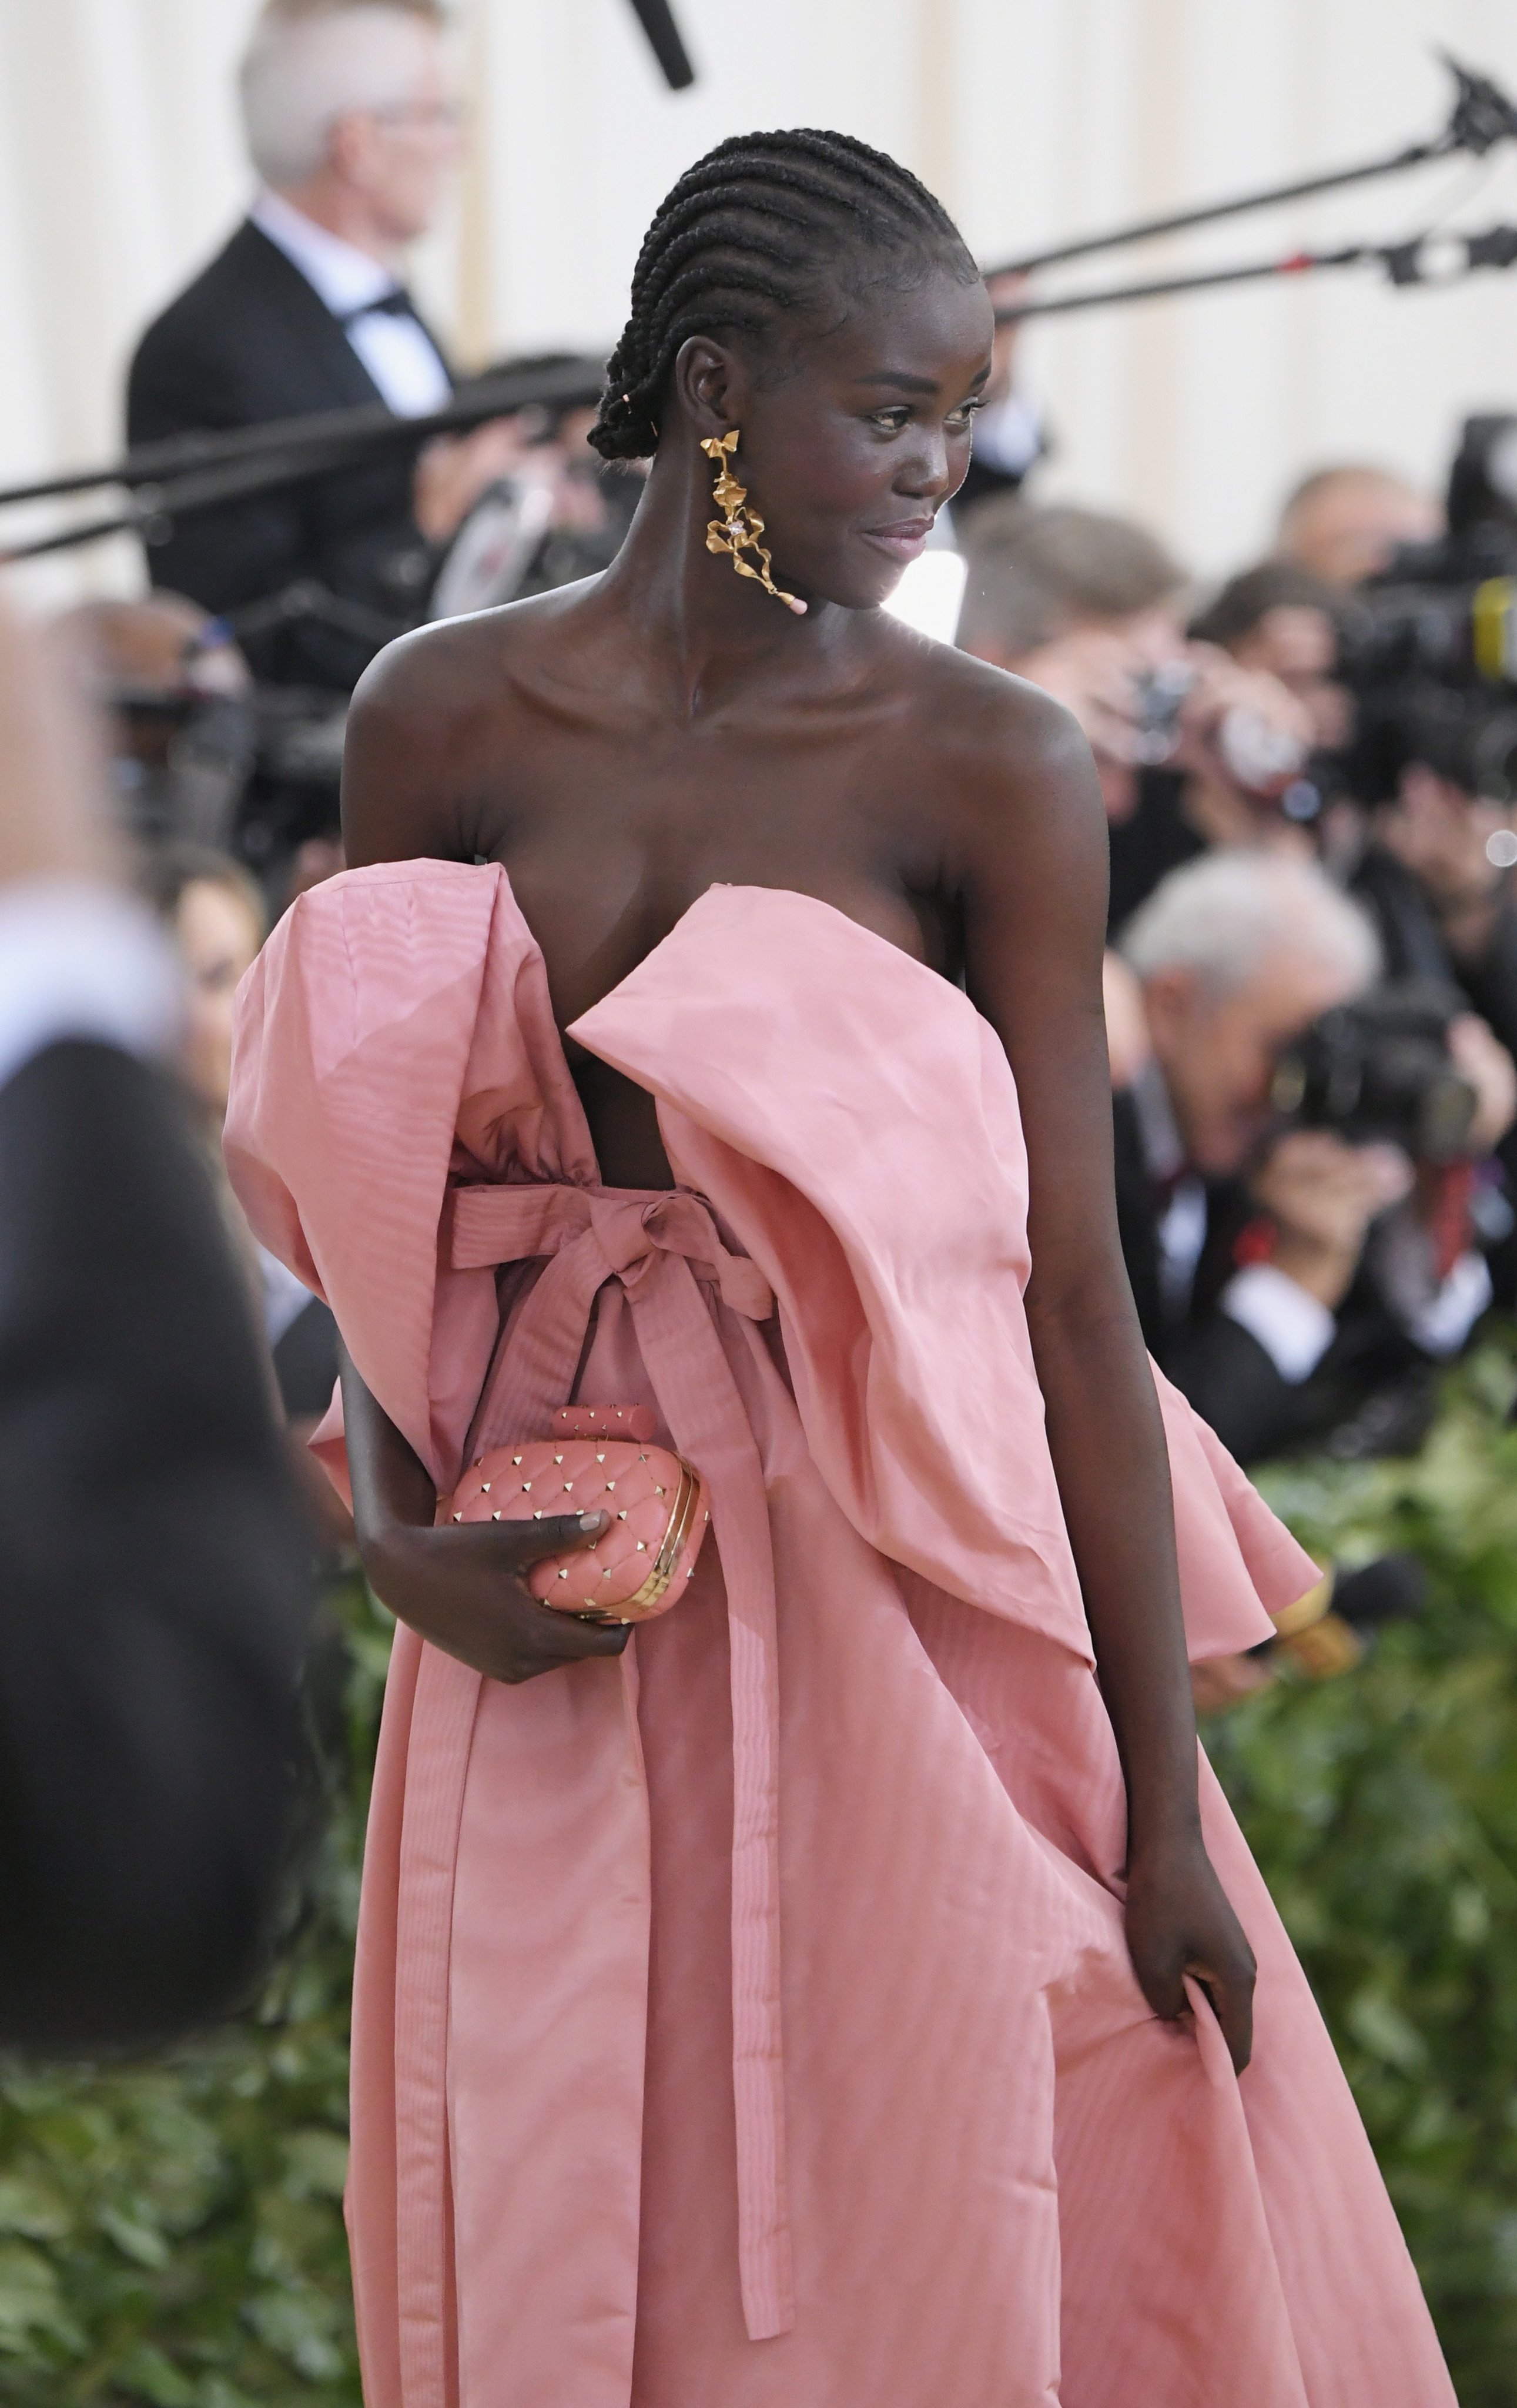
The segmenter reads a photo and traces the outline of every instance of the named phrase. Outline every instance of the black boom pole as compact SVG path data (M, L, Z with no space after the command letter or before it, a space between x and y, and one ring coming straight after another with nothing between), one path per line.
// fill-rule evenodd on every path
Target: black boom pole
M678 91L689 88L695 80L694 70L673 14L668 0L632 0L635 11L670 89Z
M1455 100L1448 125L1436 136L1367 162L1174 213L1137 222L1106 233L1072 239L986 271L990 277L1025 273L1278 205L1310 197L1411 169L1429 162L1463 153L1481 156L1503 140L1517 137L1517 107L1491 79L1479 75L1442 51L1443 62L1455 79Z

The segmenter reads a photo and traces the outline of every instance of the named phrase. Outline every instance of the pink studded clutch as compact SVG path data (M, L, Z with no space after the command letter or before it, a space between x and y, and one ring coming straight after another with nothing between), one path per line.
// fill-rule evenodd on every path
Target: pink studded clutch
M567 1407L554 1412L551 1437L501 1447L481 1457L461 1482L450 1503L452 1521L521 1520L603 1511L611 1518L594 1547L541 1559L526 1574L527 1585L538 1601L575 1614L610 1622L638 1622L667 1611L691 1575L709 1520L697 1474L680 1457L651 1442L654 1420L648 1407Z

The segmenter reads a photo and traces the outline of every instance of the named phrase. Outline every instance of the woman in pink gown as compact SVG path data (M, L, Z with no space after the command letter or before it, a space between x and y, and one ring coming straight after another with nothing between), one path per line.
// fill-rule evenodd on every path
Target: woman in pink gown
M1441 2408L1453 2396L1406 2251L1308 1986L1194 1736L1185 1658L1249 1647L1316 1574L1213 1439L1145 1364L1116 1246L1100 991L1105 820L1083 741L1047 697L906 630L878 609L962 478L990 351L990 305L952 224L913 178L846 136L794 133L730 141L682 178L649 231L594 441L654 465L623 554L599 580L411 638L381 656L355 700L344 807L351 870L295 905L245 989L227 1155L257 1234L334 1306L351 1360L322 1447L351 1496L370 1576L400 1618L369 1833L355 1995L351 2238L368 2408ZM714 1534L676 1608L630 1637L537 1606L521 1577L535 1554L593 1540L574 1525L452 1525L445 1501L474 1452L544 1430L566 1400L646 1406L706 1484Z

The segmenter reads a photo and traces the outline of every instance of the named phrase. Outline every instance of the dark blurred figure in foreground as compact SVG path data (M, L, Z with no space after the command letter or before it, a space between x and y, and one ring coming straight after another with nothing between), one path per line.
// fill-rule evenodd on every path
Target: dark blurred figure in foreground
M289 1474L254 1328L198 1148L154 1059L176 1038L179 980L150 917L123 892L82 736L36 641L7 619L0 628L0 2044L61 2054L164 2039L236 2007L256 1979L285 1870L303 1761L296 1684L308 1616L309 1539Z
M445 408L452 394L451 368L400 280L407 251L435 222L462 150L462 123L438 0L269 0L257 21L240 80L245 132L262 191L228 246L144 335L129 376L128 438L135 445L195 431L220 431L381 402L402 419ZM239 620L237 632L260 678L346 694L379 647L419 617L436 557L479 494L513 464L521 446L510 425L499 422L463 437L403 450L272 493L190 515L148 557L153 580Z

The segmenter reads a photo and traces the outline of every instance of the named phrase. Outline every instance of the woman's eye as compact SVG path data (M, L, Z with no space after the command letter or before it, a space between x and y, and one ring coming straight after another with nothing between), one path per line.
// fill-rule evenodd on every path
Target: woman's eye
M902 431L910 422L912 413L907 405L896 405L869 413L869 423L883 432L894 435ZM972 418L984 405L980 398L972 398L946 417L943 423L952 434L966 432Z

